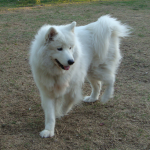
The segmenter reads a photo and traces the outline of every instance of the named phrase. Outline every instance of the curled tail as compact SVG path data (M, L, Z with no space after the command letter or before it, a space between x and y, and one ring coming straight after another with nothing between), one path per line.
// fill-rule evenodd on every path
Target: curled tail
M107 56L108 50L109 52L109 47L111 38L113 38L117 40L119 40L120 37L127 37L131 33L130 30L131 28L127 25L123 24L119 21L116 20L118 19L112 18L108 15L106 15L101 17L95 22L90 24L89 23L86 27L92 34L93 45L95 50L95 54L99 56L100 63L103 63L105 60Z

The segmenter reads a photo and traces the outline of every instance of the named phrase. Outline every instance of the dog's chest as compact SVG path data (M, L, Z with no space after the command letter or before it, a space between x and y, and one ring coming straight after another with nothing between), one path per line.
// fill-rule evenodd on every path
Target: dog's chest
M53 77L48 75L44 76L41 76L44 78L41 78L40 82L43 83L44 86L48 91L52 97L57 97L61 96L65 94L69 86L69 78L65 78L64 76L59 77L57 76Z
M51 92L53 93L55 97L58 97L64 95L66 93L68 86L69 88L69 83L67 82L63 83L55 82L53 87L52 88Z
M56 83L54 86L54 91L60 92L63 91L69 86L68 83L60 84Z

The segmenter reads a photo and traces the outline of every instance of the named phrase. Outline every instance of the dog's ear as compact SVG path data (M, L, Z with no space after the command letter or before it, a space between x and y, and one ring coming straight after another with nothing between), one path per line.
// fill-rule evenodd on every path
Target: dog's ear
M70 28L73 33L74 31L74 29L76 25L76 22L75 21L71 23Z
M53 41L53 38L58 34L55 28L54 27L50 27L48 31L49 32L47 32L45 37L46 41Z

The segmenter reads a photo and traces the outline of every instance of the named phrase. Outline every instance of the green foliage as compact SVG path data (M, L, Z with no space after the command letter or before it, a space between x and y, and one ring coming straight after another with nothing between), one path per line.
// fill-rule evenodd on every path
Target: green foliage
M39 4L40 2L40 0L19 0L16 2L20 3L24 3L27 4L31 3L34 4Z
M52 4L65 3L76 2L80 2L93 1L91 0L0 0L0 7L16 7L27 6L31 6L43 4Z
M35 5L36 4L37 5L41 3L41 1L39 0L18 0L17 3L19 6L26 6Z
M0 8L3 7L10 7L8 8L17 7L23 7L30 6L41 5L54 4L65 3L82 2L87 2L98 1L100 2L96 4L102 5L100 4L111 5L131 6L133 10L145 9L149 9L150 7L149 8L150 2L150 0L0 0Z

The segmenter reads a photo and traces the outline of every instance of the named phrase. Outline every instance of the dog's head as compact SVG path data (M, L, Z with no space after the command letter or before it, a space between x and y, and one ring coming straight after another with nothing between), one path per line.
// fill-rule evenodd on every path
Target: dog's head
M75 40L74 29L76 25L76 22L72 22L71 24L63 26L53 26L49 28L45 36L45 42L47 47L47 51L51 52L50 53L50 56L52 60L56 65L58 67L64 70L69 70L71 65L73 65L75 62L75 60L73 56L75 44Z

